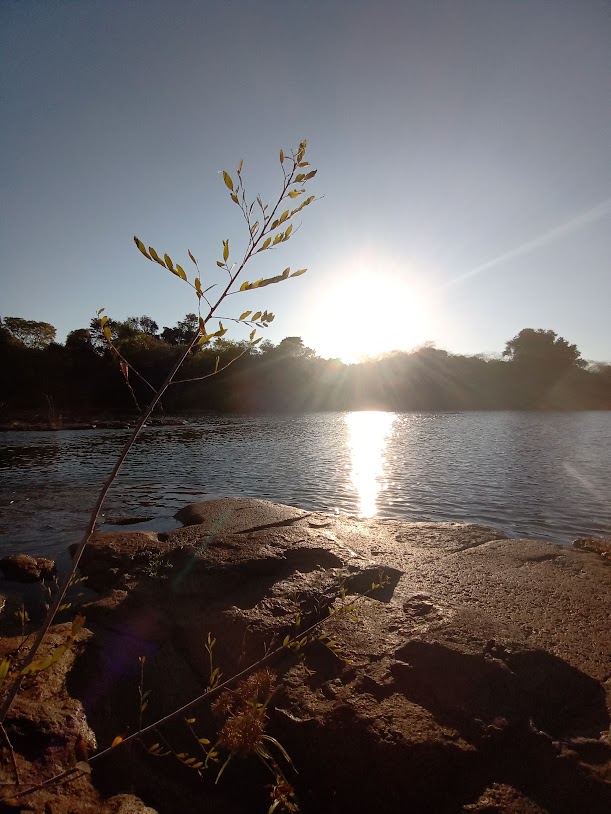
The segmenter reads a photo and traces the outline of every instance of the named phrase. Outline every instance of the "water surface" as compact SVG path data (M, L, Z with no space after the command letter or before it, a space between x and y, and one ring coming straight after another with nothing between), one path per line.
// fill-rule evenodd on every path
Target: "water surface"
M173 512L189 502L224 496L262 497L308 509L415 520L475 522L494 526L510 534L567 543L581 534L611 534L611 412L552 413L517 412L413 413L355 412L281 416L231 416L211 414L192 419L184 426L146 428L125 464L103 510L106 516L147 514L156 519L144 525L161 530L174 527ZM79 539L102 481L106 478L129 430L106 430L0 433L0 550L55 555Z

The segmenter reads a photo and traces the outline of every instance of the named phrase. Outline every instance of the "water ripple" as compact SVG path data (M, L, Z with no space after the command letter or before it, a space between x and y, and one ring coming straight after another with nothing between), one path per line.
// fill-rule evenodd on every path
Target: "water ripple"
M299 416L199 416L185 426L147 428L127 460L105 507L106 515L152 514L159 529L171 527L173 513L186 503L222 496L258 497L300 506L308 510L327 510L412 520L477 522L495 526L510 534L566 543L581 534L611 534L611 412L541 414L528 412L407 414L375 413L330 413ZM79 538L99 488L127 435L127 429L42 433L5 433L0 436L0 549L54 555Z

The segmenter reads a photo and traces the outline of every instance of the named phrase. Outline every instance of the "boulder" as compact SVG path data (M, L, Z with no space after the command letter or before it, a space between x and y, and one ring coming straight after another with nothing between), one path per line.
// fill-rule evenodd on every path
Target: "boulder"
M9 555L0 559L0 568L7 580L29 583L37 582L52 578L56 572L56 566L53 560L42 557L34 557L24 554Z
M368 520L314 513L263 501L225 500L191 505L177 515L187 526L165 534L127 532L98 534L82 560L83 569L106 593L87 607L87 619L95 634L72 677L73 692L83 701L88 720L104 746L131 720L139 679L138 656L146 655L145 684L150 691L147 721L165 715L203 692L215 667L227 678L266 659L280 681L269 707L269 731L291 755L300 774L285 768L306 812L417 811L423 814L478 812L567 814L611 811L611 680L609 676L611 596L609 563L591 553L532 540L509 540L496 530L474 525ZM199 775L171 758L159 759L117 748L113 759L97 769L106 793L117 793L129 786L163 814L193 809L205 799L209 810L252 812L270 807L262 790L270 778L256 773L257 760L233 760L215 786L216 770L202 792ZM180 720L163 730L176 752L194 748ZM318 622L316 637L298 653L280 645ZM198 729L213 740L215 723L205 703L193 712ZM215 638L212 658L207 643Z
M12 758L4 738L0 745L2 759L0 771L1 797L8 798L29 786L35 786L71 766L87 752L92 753L97 747L96 737L86 719L82 703L71 695L68 688L70 674L78 657L91 633L83 629L78 635L76 642L59 661L43 672L25 679L5 722L5 730L13 748ZM2 811L16 811L20 810L59 814L155 814L155 810L144 805L142 801L130 794L117 795L105 801L91 781L91 775L84 773L74 775L68 782L53 784L40 788L12 804L0 807ZM71 628L71 623L52 626L40 651L40 657L44 658L64 642ZM0 638L0 662L5 658L13 660L25 651L23 637ZM15 769L21 785L16 784Z

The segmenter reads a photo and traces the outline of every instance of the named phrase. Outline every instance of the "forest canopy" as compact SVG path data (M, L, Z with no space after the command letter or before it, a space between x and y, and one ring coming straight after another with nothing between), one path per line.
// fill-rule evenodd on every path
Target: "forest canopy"
M277 346L267 341L256 347L222 338L191 352L181 372L181 380L165 394L165 411L208 410L251 412L375 409L400 410L521 409L611 409L611 364L587 364L576 346L550 330L526 328L508 341L499 357L455 355L429 344L408 352L395 352L353 365L321 358L297 336L286 337ZM0 320L0 356L3 367L1 402L3 412L46 409L51 402L56 410L90 413L104 410L127 411L143 405L197 329L197 315L188 314L174 326L161 327L148 315L108 321L113 342L107 343L96 320L69 333L64 344L55 343L56 329L48 323L10 317ZM236 361L214 378L200 379L231 360Z

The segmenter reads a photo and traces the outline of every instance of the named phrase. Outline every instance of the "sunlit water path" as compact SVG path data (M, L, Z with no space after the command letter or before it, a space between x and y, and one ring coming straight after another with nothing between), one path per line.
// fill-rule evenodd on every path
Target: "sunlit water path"
M287 416L232 416L206 415L190 420L187 426L147 428L128 459L104 510L106 515L153 515L157 531L174 527L173 513L186 503L222 496L259 497L312 509L412 520L463 521L493 525L510 534L567 543L580 534L611 534L611 413L516 413L397 414L378 411ZM107 476L127 431L96 430L0 434L0 550L55 555L79 537L102 480Z

